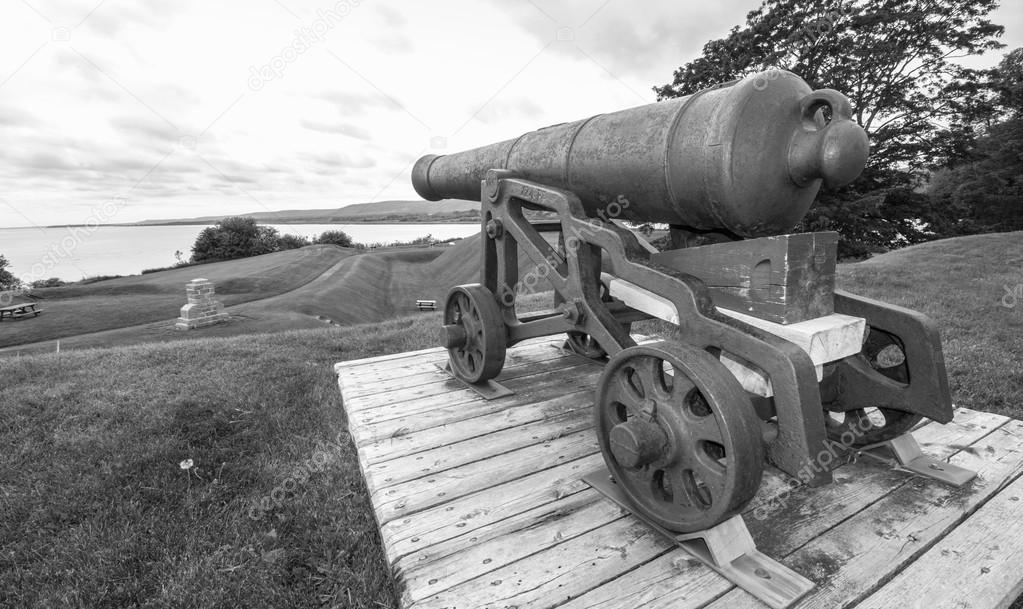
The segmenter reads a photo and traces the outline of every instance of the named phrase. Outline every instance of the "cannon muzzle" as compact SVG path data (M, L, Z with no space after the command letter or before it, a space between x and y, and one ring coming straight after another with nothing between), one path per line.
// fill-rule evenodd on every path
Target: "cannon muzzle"
M588 214L635 221L669 223L701 230L725 231L748 238L788 232L807 212L822 184L835 188L853 181L865 166L869 147L866 133L853 120L848 98L830 88L814 91L800 78L790 72L774 70L698 92L693 95L547 127L507 141L449 155L420 157L412 170L412 182L419 195L428 200L448 198L480 200L481 182L489 169L507 169L517 177L572 191L581 199Z

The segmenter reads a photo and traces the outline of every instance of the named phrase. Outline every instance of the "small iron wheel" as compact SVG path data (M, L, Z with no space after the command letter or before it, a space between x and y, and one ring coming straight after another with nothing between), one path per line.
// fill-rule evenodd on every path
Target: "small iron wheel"
M455 286L449 292L444 309L443 344L448 350L450 364L453 372L457 377L470 383L480 383L496 377L503 367L506 354L507 331L498 305L491 291L479 284Z
M586 333L578 331L567 331L568 339L565 345L575 353L591 359L599 360L606 357L607 353L596 339L590 335ZM600 297L602 302L611 302L612 298L609 293L606 285L601 282L600 289ZM555 291L555 305L559 304L565 300ZM631 323L624 323L625 332L631 333Z
M637 510L661 526L674 532L690 532L709 528L740 512L757 493L763 472L764 448L757 417L743 388L718 360L704 350L665 342L628 347L611 358L597 385L595 423L604 459L612 475Z
M601 359L607 355L605 351L597 340L590 335L582 332L574 331L568 331L567 345L570 350L575 353L591 359Z
M921 415L890 408L863 407L841 412L825 412L825 422L829 439L855 447L860 447L893 439L909 431L922 419ZM902 384L909 383L909 371L903 344L899 338L889 333L871 327L860 354L876 372Z

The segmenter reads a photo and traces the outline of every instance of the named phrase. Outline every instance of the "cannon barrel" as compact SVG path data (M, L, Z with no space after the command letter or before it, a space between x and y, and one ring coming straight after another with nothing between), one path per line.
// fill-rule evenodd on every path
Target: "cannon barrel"
M587 213L635 221L668 223L704 230L724 230L747 238L788 232L806 214L822 184L834 188L853 181L865 166L869 146L865 132L851 119L852 109L845 95L830 89L813 90L799 77L787 71L773 70L687 96L543 128L506 141L448 155L427 155L417 160L411 176L416 191L427 201L448 198L480 200L482 180L489 169L507 169L515 176L571 191L581 198Z

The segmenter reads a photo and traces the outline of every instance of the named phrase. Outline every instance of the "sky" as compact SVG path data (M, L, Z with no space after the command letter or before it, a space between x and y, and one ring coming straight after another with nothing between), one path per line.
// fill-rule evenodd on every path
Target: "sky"
M109 223L287 209L337 208L352 203L417 198L409 182L410 167L423 153L443 154L507 139L538 127L656 101L651 87L669 82L674 69L699 55L703 44L741 23L760 0L434 0L220 0L3 0L0 10L0 227ZM1006 27L1006 49L969 62L977 67L995 65L1004 51L1023 45L1023 2L1007 0L992 18Z

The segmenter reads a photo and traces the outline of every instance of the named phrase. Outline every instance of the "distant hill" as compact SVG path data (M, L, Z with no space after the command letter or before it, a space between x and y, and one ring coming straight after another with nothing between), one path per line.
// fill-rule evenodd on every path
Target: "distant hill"
M478 219L479 202L448 199L435 202L420 200L398 200L351 204L337 209L284 210L277 211L234 214L255 218L258 222L272 224L304 224L360 222L438 222L471 221ZM138 225L201 224L212 224L222 219L228 215L215 215L192 218L178 219L152 219L134 223Z

